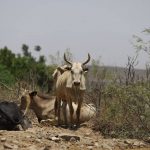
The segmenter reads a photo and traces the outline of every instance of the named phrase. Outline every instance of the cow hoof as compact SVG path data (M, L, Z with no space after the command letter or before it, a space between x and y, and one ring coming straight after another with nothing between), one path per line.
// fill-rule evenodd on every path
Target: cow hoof
M57 127L61 127L61 125L59 124L54 125Z
M67 125L62 125L61 127L66 129L70 126Z
M70 125L69 126L70 131L71 130L75 130L75 126L72 124Z

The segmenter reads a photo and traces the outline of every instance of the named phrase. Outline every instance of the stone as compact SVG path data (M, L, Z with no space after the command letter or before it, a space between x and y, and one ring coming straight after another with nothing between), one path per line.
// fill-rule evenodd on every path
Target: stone
M1 139L1 142L5 142L6 140L5 136L4 138L3 136Z
M59 134L58 136L64 140L66 141L70 141L70 140L72 137L76 139L76 141L80 141L80 137L75 135L67 134Z
M146 144L144 142L140 141L135 141L133 144L133 146L138 147L144 147Z
M34 145L30 146L29 145L28 150L37 150L38 148Z
M41 143L41 140L39 139L35 139L36 142Z
M15 148L14 147L13 145L6 143L4 144L4 148L11 149Z
M60 138L56 137L50 137L49 139L53 141L58 142L60 141Z
M148 137L144 139L145 142L150 143L150 137Z
M98 142L95 142L94 145L95 147L99 147L99 146Z
M76 140L74 137L71 137L70 139L70 143L71 141L72 143L77 141Z
M134 144L133 143L133 141L129 140L125 140L124 143L130 145Z
M31 138L33 136L27 135L26 138Z
M103 149L108 150L112 150L112 148L107 144L103 143L101 146Z
M43 150L51 150L51 148L52 150L51 145L46 146Z
M88 136L92 133L85 133L85 136Z
M15 140L11 142L14 144L19 144L19 141Z
M87 149L92 150L93 148L93 146L88 146Z

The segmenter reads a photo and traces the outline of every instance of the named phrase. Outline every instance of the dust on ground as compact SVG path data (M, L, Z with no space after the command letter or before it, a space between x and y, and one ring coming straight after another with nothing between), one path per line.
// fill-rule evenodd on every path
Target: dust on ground
M48 126L42 125L37 123L33 123L33 128L29 128L28 130L24 131L11 131L1 130L0 133L0 150L12 149L15 150L82 150L80 149L89 150L122 150L126 149L143 150L149 150L150 148L150 143L141 140L133 139L118 139L112 138L108 139L104 138L99 132L94 131L85 124L77 130L71 130L58 127L50 125Z

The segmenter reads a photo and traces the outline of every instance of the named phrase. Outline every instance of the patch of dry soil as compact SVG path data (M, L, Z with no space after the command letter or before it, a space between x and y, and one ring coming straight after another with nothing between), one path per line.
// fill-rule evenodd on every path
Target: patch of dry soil
M72 130L60 128L53 126L43 126L38 124L34 124L33 127L25 131L9 131L1 130L0 133L0 150L12 149L15 150L82 150L80 149L89 150L121 150L125 149L144 150L149 150L150 148L150 144L143 141L138 140L134 139L106 139L104 138L97 132L92 131L91 129L86 126L81 127L77 130Z

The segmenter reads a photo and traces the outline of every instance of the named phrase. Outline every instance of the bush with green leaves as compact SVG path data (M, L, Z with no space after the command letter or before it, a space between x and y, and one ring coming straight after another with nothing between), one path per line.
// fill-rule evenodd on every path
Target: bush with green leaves
M95 120L94 129L99 130L106 136L119 137L139 138L143 138L149 136L150 136L150 93L148 88L147 88L143 85L136 84L132 84L127 86L125 85L111 84L106 87L104 94L103 92L103 98L101 102L101 107L100 114L98 114L98 119Z
M11 86L15 83L15 78L14 77L6 67L0 64L0 83L4 85Z

